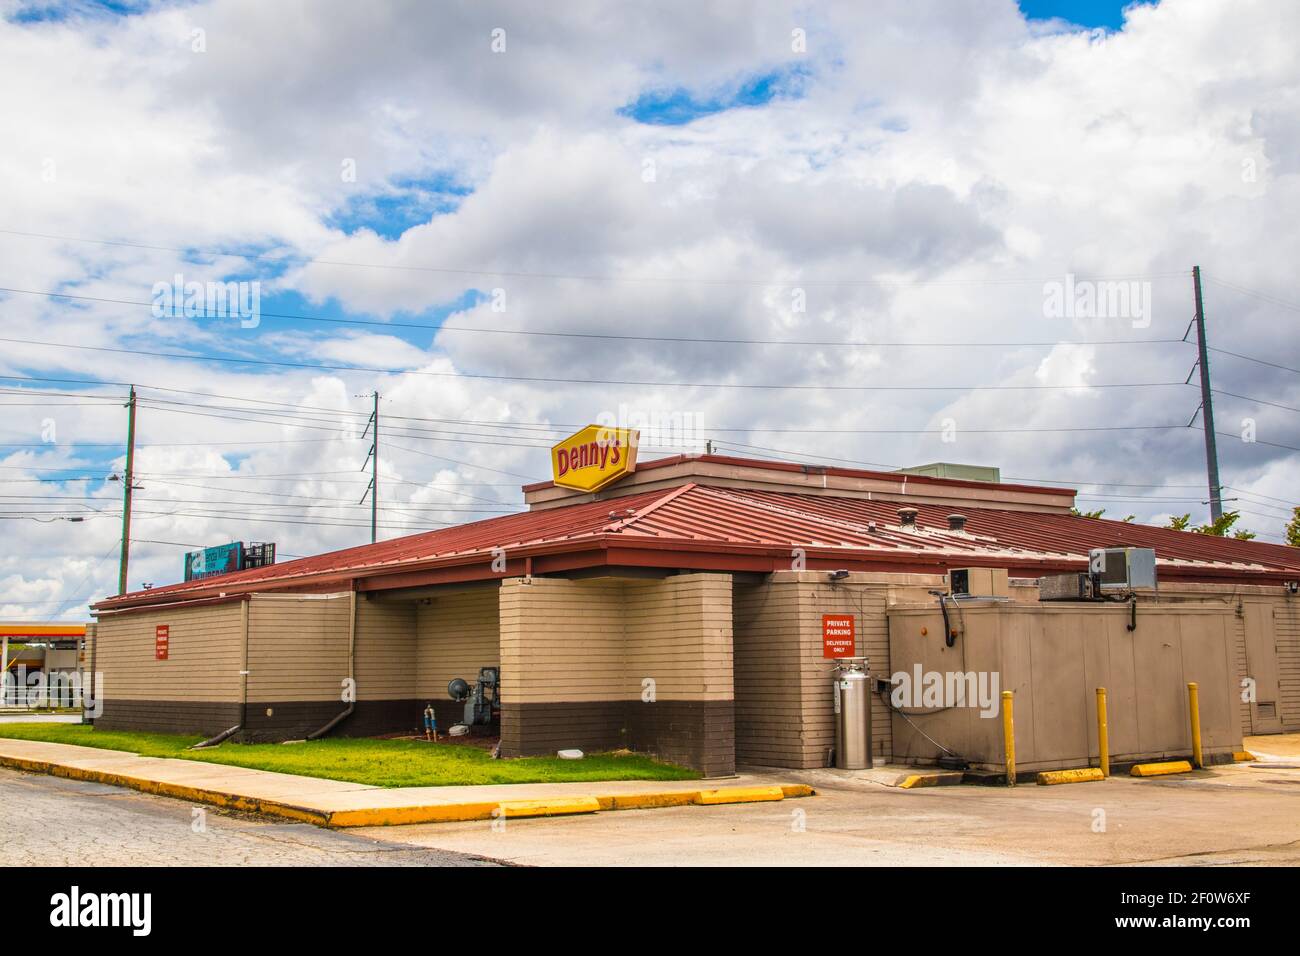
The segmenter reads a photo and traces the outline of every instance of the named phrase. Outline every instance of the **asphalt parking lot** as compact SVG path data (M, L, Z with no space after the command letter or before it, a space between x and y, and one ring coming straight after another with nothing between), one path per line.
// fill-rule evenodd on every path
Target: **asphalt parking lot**
M1013 789L973 786L902 790L869 783L820 787L818 796L775 803L612 812L589 816L509 821L503 826L480 823L422 825L359 830L357 835L495 858L523 865L1033 865L1249 865L1290 866L1300 864L1300 758L1286 758L1288 743L1280 739L1271 763L1222 766L1177 777L1146 779L1117 776L1102 782L1046 787L1025 784Z
M1136 865L1300 866L1300 734L1247 742L1262 760L1171 777L1142 779L1121 775L1102 782L1049 787L1022 785L1014 789L971 785L904 790L824 770L802 775L820 791L813 797L764 803L605 812L578 816L365 828L341 831L200 807L123 788L0 769L0 865L136 865L467 866L503 862L524 865L786 865L1012 865L1045 866Z
M0 867L53 866L464 866L491 865L462 853L405 845L397 839L378 841L351 832L333 831L306 824L225 812L113 786L0 769Z

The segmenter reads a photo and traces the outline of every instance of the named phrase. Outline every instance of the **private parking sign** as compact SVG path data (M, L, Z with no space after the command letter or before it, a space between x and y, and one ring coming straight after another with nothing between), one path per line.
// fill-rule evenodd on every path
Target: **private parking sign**
M825 659L835 659L855 656L855 619L853 615L823 615L823 655Z

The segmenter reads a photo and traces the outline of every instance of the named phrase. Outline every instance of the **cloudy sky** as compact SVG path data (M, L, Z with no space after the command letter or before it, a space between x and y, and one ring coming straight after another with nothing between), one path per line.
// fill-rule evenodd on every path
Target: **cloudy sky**
M0 3L0 406L0 618L84 618L86 601L116 590L128 385L139 393L131 588L179 580L187 547L267 539L291 556L369 541L364 429L375 391L381 396L381 536L390 537L519 509L521 482L547 477L549 444L582 424L620 418L644 425L642 458L714 446L727 453L889 469L939 460L1000 466L1004 477L1080 488L1080 507L1159 524L1184 511L1205 520L1206 473L1193 345L1182 341L1194 312L1191 266L1202 266L1224 498L1262 540L1275 541L1300 493L1300 296L1294 290L1300 199L1300 6L1283 0L1122 2L616 3L393 2ZM165 307L171 289L191 283L243 283L247 314Z

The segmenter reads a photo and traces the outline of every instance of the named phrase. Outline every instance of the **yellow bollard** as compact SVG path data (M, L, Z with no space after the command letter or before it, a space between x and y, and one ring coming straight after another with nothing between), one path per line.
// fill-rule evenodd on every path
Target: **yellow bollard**
M1014 787L1016 782L1014 728L1013 707L1013 691L1003 691L1001 695L1007 781L1009 787Z
M1202 751L1202 742L1199 715L1199 691L1198 684L1190 681L1187 686L1189 699L1189 712L1192 738L1193 760L1194 766L1199 769L1204 767Z
M1099 756L1100 760L1100 768L1104 777L1109 777L1108 727L1107 718L1107 693L1105 688L1098 687L1096 693Z

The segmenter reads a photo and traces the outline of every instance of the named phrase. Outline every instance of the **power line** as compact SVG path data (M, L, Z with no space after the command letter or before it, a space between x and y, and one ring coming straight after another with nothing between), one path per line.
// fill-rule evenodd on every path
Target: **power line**
M607 282L690 283L699 284L775 286L842 285L994 285L1050 281L1061 276L1033 277L914 279L888 276L846 278L798 278L773 280L742 277L698 277L607 275L584 273L534 272L526 271L359 262L311 257L164 246L121 240L108 240L5 229L0 229L0 234L19 237L120 247L175 253L189 256L203 255L271 262L278 265L289 263L467 276ZM1089 280L1152 279L1186 276L1185 272L1080 276Z
M576 331L454 326L445 324L413 323L394 320L378 320L258 311L259 319L273 318L292 321L398 329L490 335L524 336L663 343L836 348L972 348L987 347L1010 348L1054 348L1062 346L1111 346L1181 344L1182 339L1131 339L1031 341L893 341L861 342L837 340L807 340L712 337L661 336ZM155 308L152 302L0 286L0 292L148 308ZM163 317L181 317L202 320L225 320L228 315L206 314Z
M209 362L324 371L349 371L391 375L410 375L439 378L468 379L544 384L736 389L836 391L1024 391L1144 388L1183 386L1184 382L1101 383L1066 385L848 385L826 384L723 383L667 382L514 376L461 372L434 372L426 370L334 365L251 359L235 357L174 353L7 338L0 338L0 342L33 346L175 359L194 362Z
M547 447L584 425L545 425L537 423L465 422L470 426L499 429L545 429L552 434L502 435L498 432L468 432L418 428L411 426L395 426L405 430L395 433L402 437L416 438L431 435L447 440L446 436L462 436L472 439L503 437L514 439L509 444L517 444L521 447ZM156 400L145 399L146 406L158 411L194 415L228 420L330 431L351 435L351 431L345 428L333 428L315 423L332 421L328 418L292 417L268 411L238 409L226 406L190 405L186 408L164 407L156 404ZM777 428L726 426L701 426L700 430L706 432L817 434L946 434L944 428L851 428L835 429ZM1024 434L1134 431L1181 429L1188 427L1181 423L1111 426L1076 426L1017 428L970 428L960 430L965 434ZM268 415L277 414L282 420L243 417L188 410L190 408L214 408ZM457 420L437 419L394 415L389 417L401 420L453 424ZM536 439L543 444L523 444L527 439ZM188 403L168 402L166 406L186 405ZM652 434L657 430L653 424L646 427ZM490 444L501 444L497 442L476 442Z
M1254 289L1207 274L1204 278L1221 286L1245 295L1250 296L1291 311L1300 311L1300 305Z
M1207 351L1230 356L1273 368L1300 374L1300 368L1291 367L1268 361L1236 352L1218 348L1207 346Z
M319 443L325 443L334 441L353 440L345 437L335 438L289 439L234 441L170 442L143 442L135 444L137 448L214 447L221 446L272 445ZM124 445L120 442L84 442L74 441L60 443L64 446L73 446L81 448L108 448L121 449ZM0 448L42 448L53 451L53 445L47 442L25 443L12 443L0 442Z
M1289 507L1300 506L1300 502L1291 501L1244 490L1233 486L1224 486L1229 490L1235 491L1239 493L1280 503Z
M1291 411L1300 412L1300 407L1283 404L1240 394L1212 388L1211 393L1218 395L1222 395L1273 407Z
M1241 444L1260 445L1293 451L1300 451L1300 446L1294 446L1281 443L1271 442L1260 439L1256 439L1250 442L1241 442ZM1239 439L1241 436L1232 433L1214 432L1217 436L1226 438Z
M160 391L237 401L254 402L318 413L365 415L369 413L350 409L323 408L213 393L156 386L136 386L141 389ZM579 425L563 425L539 422L517 422L513 423L407 416L388 414L387 417L404 420L448 424L460 424L515 428L534 427L554 430L584 427ZM757 427L731 426L709 426L708 431L762 432L769 433L783 432L816 434L823 433L886 433L886 430L860 429L776 429ZM0 380L10 380L52 382L113 386L126 384L101 380L53 379L34 376L12 376L0 375ZM1300 412L1300 407L1289 406L1242 394L1213 389L1214 393L1289 410ZM1015 430L980 430L989 433L1004 431L1010 433ZM1091 387L1095 386L1052 386L1062 388ZM1175 383L1153 383L1153 385L1163 385ZM40 447L34 445L9 447ZM147 399L152 402L163 401L158 399ZM275 414L269 408L265 414ZM615 384L641 384L637 383L610 383ZM251 412L261 410L247 409Z

